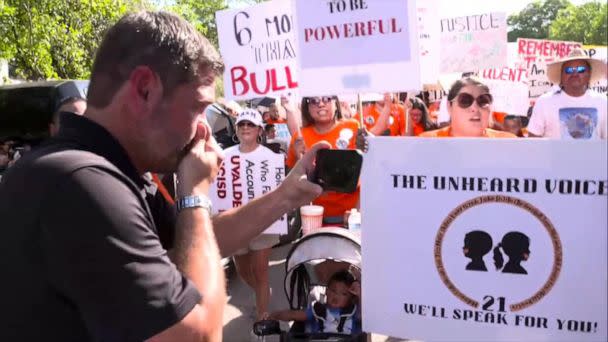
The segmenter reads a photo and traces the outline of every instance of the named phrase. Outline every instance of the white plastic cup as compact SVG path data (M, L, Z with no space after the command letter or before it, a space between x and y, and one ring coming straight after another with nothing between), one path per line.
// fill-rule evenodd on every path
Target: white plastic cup
M308 234L322 227L322 221L324 209L322 206L312 205L305 205L300 208L300 211L302 223L302 227L303 235Z

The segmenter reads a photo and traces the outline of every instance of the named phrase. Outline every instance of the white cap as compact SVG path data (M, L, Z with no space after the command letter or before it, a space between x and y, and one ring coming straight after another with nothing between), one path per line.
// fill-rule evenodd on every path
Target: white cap
M236 124L237 124L242 121L248 121L259 127L263 127L263 122L261 114L257 110L249 108L245 108L242 112L239 113L237 117Z

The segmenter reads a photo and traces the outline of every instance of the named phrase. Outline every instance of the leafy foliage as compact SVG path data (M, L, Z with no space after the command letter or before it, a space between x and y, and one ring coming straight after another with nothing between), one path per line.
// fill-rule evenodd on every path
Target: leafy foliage
M519 37L527 38L546 39L549 37L549 27L558 14L560 10L565 8L572 4L567 0L545 0L542 2L537 0L529 4L519 13L514 15L509 16L507 22L510 28L508 35L508 42L515 42Z
M586 45L608 45L608 5L606 2L602 3L598 2L590 2L579 6L573 6L571 5L560 11L556 18L550 26L550 31L549 38L556 40L564 40L580 42Z
M106 29L126 12L140 7L144 1L86 0L0 0L0 57L8 60L13 69L13 74L18 77L30 80L65 78L88 78L95 51Z

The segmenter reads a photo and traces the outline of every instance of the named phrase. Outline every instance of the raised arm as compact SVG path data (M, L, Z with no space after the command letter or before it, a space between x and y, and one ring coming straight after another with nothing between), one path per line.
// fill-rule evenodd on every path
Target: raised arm
M301 158L278 188L240 207L220 213L213 218L213 223L218 244L222 255L227 257L245 245L283 215L292 210L310 202L321 194L323 188L307 180L314 170L313 162L318 149L329 148L330 144L326 142L321 142L316 144Z

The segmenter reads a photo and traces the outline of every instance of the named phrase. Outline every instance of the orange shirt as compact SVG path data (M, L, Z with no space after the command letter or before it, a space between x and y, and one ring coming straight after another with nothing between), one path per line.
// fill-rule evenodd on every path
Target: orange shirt
M451 132L451 128L448 126L443 128L431 131L423 132L425 133L420 134L420 137L452 137ZM511 133L507 132L499 131L487 128L484 133L483 137L492 138L517 138L517 136Z
M418 136L425 132L425 128L422 124L418 123L414 123L413 126L413 132L414 136Z
M284 119L279 117L277 120L272 120L274 119L270 118L269 119L265 121L267 125L268 124L283 124L288 122Z
M389 119L389 124L388 131L391 133L387 134L384 131L382 135L387 135L394 136L405 135L405 109L401 105L395 104L391 104L391 113ZM375 126L378 121L378 117L380 116L380 112L375 104L371 104L373 105L366 106L363 111L363 120L365 125L368 130ZM355 117L358 122L359 118L359 114L356 114Z
M356 149L356 137L359 126L358 121L351 119L344 119L337 122L334 128L329 132L322 134L318 133L313 126L308 126L301 129L301 132L306 148L309 148L317 142L324 140L330 143L334 149ZM324 206L324 217L338 217L342 218L345 211L356 207L359 197L359 188L357 191L351 194L331 192L325 192L312 202L316 205ZM297 163L297 159L294 148L295 140L298 136L296 133L291 140L288 152L286 164L290 169Z

